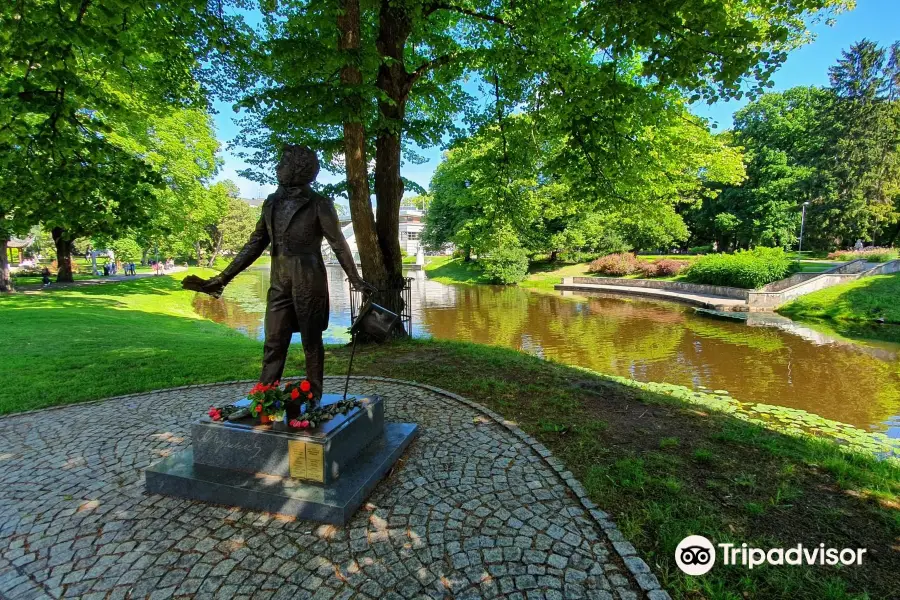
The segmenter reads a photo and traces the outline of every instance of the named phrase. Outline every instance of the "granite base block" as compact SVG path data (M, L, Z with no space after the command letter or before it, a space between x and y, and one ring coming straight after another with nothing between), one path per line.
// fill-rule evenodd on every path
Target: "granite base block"
M192 447L146 469L146 492L209 502L222 505L235 506L339 525L346 523L410 444L417 431L417 425L409 423L385 423L383 435L371 442L342 472L340 478L329 485L324 486L278 477L247 473L194 463Z
M384 427L384 407L381 397L353 397L366 404L345 416L340 414L315 429L285 432L272 430L269 426L256 426L250 418L245 422L214 422L205 417L192 425L192 444L195 462L212 467L285 477L292 476L289 455L290 444L294 442L318 446L323 457L322 466L317 475L303 478L328 484L342 476L345 469L366 446L381 434ZM325 406L342 400L340 395L326 394L321 404Z

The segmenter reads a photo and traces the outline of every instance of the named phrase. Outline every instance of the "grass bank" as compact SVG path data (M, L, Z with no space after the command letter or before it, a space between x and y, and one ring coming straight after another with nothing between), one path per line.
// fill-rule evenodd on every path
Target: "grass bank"
M625 385L597 374L544 361L509 350L460 343L413 341L386 348L366 347L357 353L354 371L419 381L449 389L475 400L513 420L549 447L585 485L593 499L614 517L627 538L637 546L676 598L890 598L896 589L897 537L900 533L900 467L896 461L877 461L868 455L843 452L834 442L781 434L708 407L697 393L672 395L663 391L677 386ZM680 573L673 560L676 544L690 533L704 535L716 543L731 542L759 547L829 546L866 548L869 562L860 567L759 567L752 570L718 566L704 577L690 578ZM331 349L327 365L329 373L346 369L346 349Z
M0 387L0 413L11 412L174 386L257 376L261 351L259 343L227 328L198 317L190 305L195 294L181 290L180 281L187 271L168 277L155 277L91 286L53 289L44 293L0 295L0 359L4 385Z
M462 259L446 257L432 257L425 267L428 278L446 284L488 284L487 279L483 277L481 270L475 261L466 262ZM559 284L563 277L580 276L592 276L587 270L589 263L567 263L537 261L530 264L528 277L518 285L524 288L545 291L552 291L555 285Z
M778 309L779 313L797 319L822 319L840 322L844 321L859 322L882 320L886 323L900 324L900 273L896 274L867 277L825 289L802 297Z
M588 271L589 262L575 263L567 263L540 261L533 261L529 266L529 276L518 285L524 288L541 291L553 291L555 285L559 284L564 277L605 277ZM488 284L475 260L467 262L462 259L447 257L429 257L425 269L429 278L444 284ZM797 263L797 272L821 272L842 263L831 261L820 261L804 260ZM650 262L660 259L667 259L692 261L699 257L695 255L640 255L638 259ZM685 279L683 275L667 277L657 277L656 280L681 281ZM624 278L639 279L641 274L625 275Z
M900 534L900 468L895 461L877 461L870 455L845 451L830 441L779 433L733 415L723 398L670 386L636 384L545 361L510 350L454 342L410 341L358 349L354 372L426 382L472 398L511 419L550 448L585 485L593 499L608 511L677 598L796 598L800 599L889 598L896 591L897 539ZM261 344L192 314L192 295L179 289L178 277L149 279L38 294L0 297L0 333L5 385L0 390L0 410L8 412L191 383L251 378L258 373ZM702 534L716 542L737 542L763 548L798 545L867 548L862 567L759 567L752 570L718 565L705 577L687 578L674 566L674 546L688 534ZM329 347L326 372L344 373L350 353L346 347ZM297 364L301 356L295 350L290 364Z

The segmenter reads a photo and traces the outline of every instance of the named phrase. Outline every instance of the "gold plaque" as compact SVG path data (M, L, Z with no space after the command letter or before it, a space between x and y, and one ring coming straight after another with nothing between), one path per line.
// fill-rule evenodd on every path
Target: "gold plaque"
M306 443L301 441L293 440L288 440L288 447L289 459L290 477L298 479L307 479L307 464Z
M319 444L311 444L307 445L305 454L306 456L306 478L318 482L324 482L324 447Z

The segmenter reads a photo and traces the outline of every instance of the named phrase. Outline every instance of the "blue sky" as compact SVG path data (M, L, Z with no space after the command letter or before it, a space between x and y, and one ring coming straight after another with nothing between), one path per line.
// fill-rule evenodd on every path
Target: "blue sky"
M840 56L842 50L848 48L852 43L866 37L884 46L900 39L900 0L857 0L857 8L839 15L831 28L823 23L812 29L817 38L811 43L792 52L783 66L773 77L774 86L773 90L778 91L801 85L826 85L828 81L827 70ZM223 151L224 165L217 179L232 179L240 186L243 198L251 198L266 195L275 189L270 186L260 186L254 182L239 177L236 172L244 166L241 160ZM746 101L718 102L711 106L704 104L695 105L692 109L696 114L710 119L717 124L719 131L731 127L733 113L747 103ZM440 160L441 148L429 148L420 152L430 160L422 165L405 164L402 169L403 175L427 188L433 172ZM238 133L233 121L235 115L228 104L216 104L218 113L215 117L218 138L224 147ZM333 182L335 178L324 173L319 177L322 182Z

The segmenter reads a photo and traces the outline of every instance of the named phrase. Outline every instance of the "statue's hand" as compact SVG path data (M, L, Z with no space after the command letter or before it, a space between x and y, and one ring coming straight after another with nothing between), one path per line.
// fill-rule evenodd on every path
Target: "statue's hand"
M223 293L226 283L220 276L216 276L209 279L204 279L194 275L188 275L182 282L182 287L188 290L205 293L215 298L219 298Z
M376 287L360 278L357 278L352 281L353 286L367 294L371 294L378 291Z

